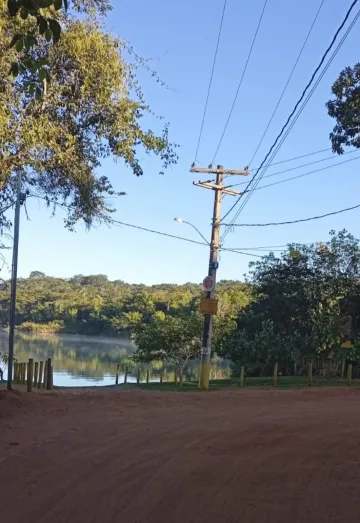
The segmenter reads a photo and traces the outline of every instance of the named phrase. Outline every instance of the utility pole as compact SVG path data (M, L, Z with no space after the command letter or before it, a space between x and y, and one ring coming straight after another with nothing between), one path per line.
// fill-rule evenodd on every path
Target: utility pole
M249 175L248 169L242 170L224 170L223 166L219 165L215 168L210 165L208 169L198 168L193 164L190 170L191 173L210 174L216 174L216 184L209 181L203 182L201 181L193 182L194 185L215 191L212 226L210 249L210 254L208 272L208 276L212 278L214 283L212 290L206 293L207 299L214 299L216 294L216 277L218 266L218 258L220 246L220 232L221 210L222 199L224 194L236 196L241 194L241 192L224 187L223 184L224 176L235 175ZM204 324L201 359L200 382L200 388L205 389L209 389L209 382L211 359L211 345L213 322L213 314L204 314Z
M19 234L20 218L20 209L22 197L21 192L21 171L19 171L17 177L17 197L15 206L14 229L13 251L12 264L11 294L10 309L9 338L8 365L8 372L7 389L12 390L13 369L14 357L14 340L15 326L16 304L17 279L18 257Z

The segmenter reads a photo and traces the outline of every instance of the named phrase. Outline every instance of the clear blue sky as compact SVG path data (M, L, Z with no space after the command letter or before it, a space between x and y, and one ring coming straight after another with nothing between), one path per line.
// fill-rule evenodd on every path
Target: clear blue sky
M195 231L172 220L179 215L195 225L209 237L213 193L193 186L194 176L188 172L194 156L222 8L223 0L199 0L136 2L128 0L116 0L116 7L106 22L110 30L133 45L138 54L154 59L153 66L172 89L166 91L145 75L141 76L145 93L153 109L171 123L171 139L181 145L179 163L163 176L157 175L158 163L147 157L143 157L144 177L136 179L123 165L107 161L100 171L111 179L118 190L126 191L127 195L116 201L118 220L197 239ZM107 274L109 278L141 283L201 281L207 272L208 252L206 248L122 227L114 228L103 227L87 232L81 225L74 234L64 229L61 210L55 218L41 203L28 202L29 222L22 214L19 274L25 277L34 269L53 276L69 277L75 274ZM269 0L259 35L235 110L217 160L229 168L242 168L248 163L271 114L321 0ZM241 222L283 221L324 213L359 203L359 160L339 167L255 193L241 216ZM236 90L264 0L248 2L229 0L199 158L206 165L212 158ZM357 25L339 53L278 155L276 161L330 147L329 135L334 123L327 115L325 103L331 96L330 87L341 69L359 60L358 45L359 25ZM308 80L350 4L350 0L339 2L326 0L317 24L266 139L254 162L254 167L261 161ZM355 235L359 235L358 210L307 224L261 229L240 228L227 236L226 247L245 247L325 240L330 230L346 228ZM222 253L218 279L239 279L246 271L250 258L232 253ZM224 199L224 213L233 202L232 196ZM304 159L298 163L319 159L330 154L325 153L315 158ZM269 180L276 181L291 175L286 174ZM297 174L313 169L308 167L291 174Z

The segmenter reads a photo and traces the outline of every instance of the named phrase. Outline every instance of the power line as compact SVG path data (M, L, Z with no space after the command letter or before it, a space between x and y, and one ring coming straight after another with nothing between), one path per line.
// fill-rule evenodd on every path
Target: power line
M297 166L281 171L275 172L262 177L261 179L263 179L275 176L296 170L305 167L326 161L330 159L336 158L336 156L329 156L329 157ZM324 170L352 161L358 158L357 156L356 158L339 162L335 164L300 175L299 177L303 176ZM227 186L225 188L230 188L240 186L245 184L248 182L242 182L240 183ZM346 152L341 156L352 154L358 150L354 149L354 150ZM290 180L298 178L296 177L290 178L276 183L281 183Z
M319 76L311 90L308 94L301 107L293 120L270 157L267 164L264 168L261 174L257 179L254 185L246 196L245 199L232 220L233 224L238 217L266 172L269 166L289 134L315 91L331 64L340 49L356 23L360 15L360 10L359 10L350 25L331 56L323 70ZM225 237L226 235L228 231L225 231ZM252 182L256 176L254 176Z
M210 244L206 243L175 235L174 235L160 231L147 228L111 219L110 223L123 226L128 227L147 232L163 236L188 242L195 244L206 246L208 247ZM228 248L221 248L221 250L232 252L236 252L248 256L252 256L259 257L259 256L252 254L235 250Z
M253 154L249 164L250 166L253 161L259 149L262 144L265 137L273 120L281 102L289 85L297 66L305 48L314 27L325 1L326 0L322 0L314 18L301 48L294 65L286 82L282 92L268 123Z
M274 222L258 224L223 224L229 227L261 227L274 226L294 224L316 220L335 215L353 210L359 208L360 204L359 204L352 207L350 207L336 211L312 217L301 219L290 221L278 222Z
M335 50L321 74L299 110L293 121L275 151L274 150L292 118L296 112L300 104L303 100L317 73L320 69L337 38L337 37L344 26L358 0L354 0L349 8L345 17L335 34L330 44L322 57L320 62L312 75L310 80L303 91L301 96L287 120L264 159L259 168L248 184L245 191L246 192L252 184L267 161L269 159L269 163L271 162L296 122L325 73L335 57L337 53L355 24L360 15L360 11L359 11ZM243 204L236 214L232 221L233 224L246 204L252 193L253 189L247 196ZM242 197L241 195L223 218L223 220L230 214ZM260 177L257 181L257 185L261 178L265 173L270 164L267 164L261 174ZM229 232L225 231L224 236ZM270 159L271 152L273 154Z
M209 100L212 84L213 78L216 62L222 30L225 13L227 4L227 0L225 0L223 6L222 14L220 24L217 41L214 57L210 78L206 99L203 114L200 130L196 151L195 156L195 161L198 161L197 158L200 146L203 130Z
M342 162L338 162L337 164L318 169L292 177L265 185L258 187L257 187L253 190L256 191L274 186L291 181L314 174L319 172L324 171L342 164L350 162L356 160L360 158L360 156L357 157L349 160L347 160Z
M340 165L360 159L360 155L358 157L340 162L336 163L336 164L325 167L308 172L292 177L265 185L258 187L257 187L252 191L256 191L274 186L291 181L314 174L319 172L324 171L337 166Z
M214 163L218 152L221 146L223 140L231 118L240 90L242 85L253 50L258 34L263 18L268 1L269 0L265 0L260 17L254 36L252 42L247 58L235 95L231 108L222 133L213 158L212 163Z
M298 156L284 160L283 160L270 164L269 167L286 163L300 159L310 156L311 156L325 152L331 151L333 149L331 148L326 148L321 150L320 150ZM257 171L260 169L257 167L249 170L252 172L253 171Z

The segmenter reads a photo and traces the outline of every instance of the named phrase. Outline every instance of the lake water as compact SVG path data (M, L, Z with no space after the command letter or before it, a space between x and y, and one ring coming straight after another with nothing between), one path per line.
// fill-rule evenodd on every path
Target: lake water
M140 369L140 381L145 382L148 368L150 372L150 381L158 381L162 364L158 363L138 365L132 362L131 357L136 349L131 341L125 338L116 338L74 335L48 335L44 336L16 333L15 342L15 356L18 362L24 362L31 358L35 361L41 361L51 358L54 370L54 385L70 387L114 385L115 381L116 367L120 365L119 384L124 381L125 368L129 367L128 382L136 382L138 369ZM220 360L214 363L212 370L212 378L220 378L228 376L230 372L229 364ZM186 378L196 380L198 375L199 362L191 362L186 371ZM8 352L8 332L0 331L0 352ZM165 364L164 381L174 381L174 366ZM6 380L6 371L4 376Z

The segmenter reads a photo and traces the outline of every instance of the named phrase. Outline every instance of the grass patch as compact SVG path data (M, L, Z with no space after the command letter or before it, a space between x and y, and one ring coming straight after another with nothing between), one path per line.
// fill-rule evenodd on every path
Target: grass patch
M134 384L130 383L125 385L127 388L131 388L143 390L164 391L191 392L201 392L198 386L198 381L185 381L182 386L177 386L172 382L164 382L161 384L157 382ZM308 383L307 376L289 376L283 377L279 376L277 382L277 389L291 389L308 388ZM265 389L273 388L273 382L272 377L245 377L244 388ZM322 387L347 386L347 380L338 378L327 379L321 376L313 376L312 387ZM209 390L211 391L226 388L239 388L239 379L235 378L230 379L225 379L211 380L209 383ZM360 385L360 381L353 379L351 385L356 386ZM124 386L123 384L118 386Z

